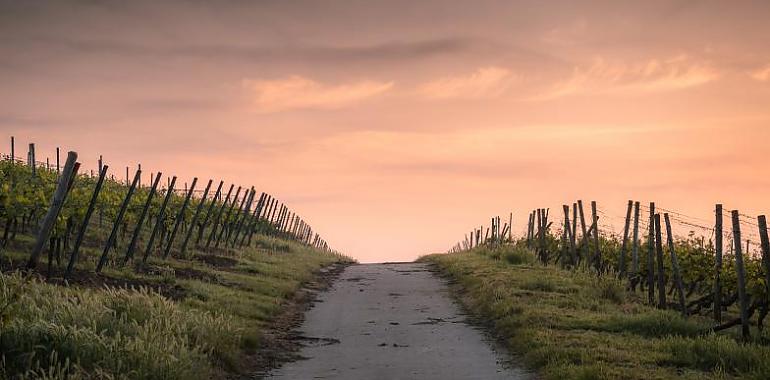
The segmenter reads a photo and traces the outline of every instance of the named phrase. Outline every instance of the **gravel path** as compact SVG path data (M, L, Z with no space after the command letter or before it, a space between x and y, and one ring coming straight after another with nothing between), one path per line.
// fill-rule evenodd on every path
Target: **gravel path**
M303 347L299 354L305 359L286 364L268 375L269 379L484 379L529 379L529 375L508 362L504 353L499 354L482 332L465 322L465 316L450 297L445 281L434 275L427 264L410 263L406 264L369 264L349 266L329 291L321 294L300 328Z

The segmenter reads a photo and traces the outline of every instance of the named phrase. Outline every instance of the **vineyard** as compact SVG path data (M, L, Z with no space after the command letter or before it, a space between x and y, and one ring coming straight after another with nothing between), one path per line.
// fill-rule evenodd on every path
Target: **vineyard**
M474 298L470 306L496 322L505 335L525 340L532 339L532 334L545 334L544 338L531 341L532 347L518 349L525 355L532 355L538 346L556 352L554 358L568 351L577 356L569 359L538 362L548 375L555 378L584 369L597 378L666 378L672 375L666 369L674 363L679 370L679 376L767 378L770 336L764 324L769 310L770 256L766 216L751 217L734 210L728 214L720 203L715 206L713 224L675 211L633 201L628 202L625 217L614 217L591 202L590 219L584 211L582 201L564 205L555 219L549 209L537 209L529 214L521 238L515 238L511 230L513 214L506 223L494 216L489 225L474 228L449 250L450 255L436 255L425 257L466 284ZM563 339L575 339L581 347L594 347L577 353L561 340L552 340L557 333L564 333ZM645 348L624 357L633 339L628 334L644 336L638 342ZM597 349L591 339L600 339L612 353L590 352ZM584 301L568 300L572 291L588 293ZM607 336L591 337L586 331L604 331ZM538 325L524 332L510 326ZM637 372L623 368L635 362L640 366ZM618 232L613 227L613 219L622 223ZM542 302L559 310L542 309ZM535 304L517 303L522 297ZM705 372L680 372L688 368ZM673 231L686 231L683 237Z
M143 186L141 166L123 181L109 174L109 167L99 156L97 173L82 171L75 151L61 158L57 147L54 161L37 162L34 144L29 144L26 161L15 156L15 141L12 137L11 152L0 160L0 291L2 368L0 378L88 378L95 372L98 378L207 378L217 371L239 372L239 357L257 349L262 330L305 282L310 281L319 267L350 261L330 247L303 218L273 196L264 192L258 194L254 186L241 186L208 180L204 187L196 178L180 187L178 177L152 173L148 184Z
M255 233L294 240L324 250L331 251L326 243L303 219L274 197L263 192L257 199L254 187L230 185L225 193L222 180L213 190L210 179L203 190L196 189L199 179L194 177L189 188L179 189L176 176L168 177L166 187L159 186L163 174L159 172L151 175L149 188L141 186L142 170L137 168L132 180L122 183L107 175L109 167L99 159L98 176L78 173L79 164L76 152L69 152L62 169L57 148L56 167L35 160L34 144L30 144L27 162L22 162L15 157L15 142L12 137L12 153L3 158L0 168L0 217L3 221L2 248L16 241L17 236L31 233L36 239L26 265L28 269L37 269L43 248L48 247L48 275L63 268L63 259L67 262L62 278L70 277L78 262L99 272L107 265L123 266L135 261L147 262L150 257L168 258L173 253L183 257L198 248L212 249L239 248L251 245ZM101 253L95 262L80 257L83 241L101 245ZM97 240L107 235L103 242Z

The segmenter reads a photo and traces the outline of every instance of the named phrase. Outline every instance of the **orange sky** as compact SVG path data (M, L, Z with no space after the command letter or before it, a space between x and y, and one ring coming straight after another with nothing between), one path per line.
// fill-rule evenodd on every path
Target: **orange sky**
M300 212L333 246L365 262L410 260L421 254L445 250L463 234L492 215L514 212L514 232L522 232L527 212L534 207L559 207L576 199L596 199L604 211L622 217L627 198L658 202L661 206L708 220L715 201L754 215L770 210L770 171L767 166L770 131L770 3L763 1L650 1L646 2L576 1L482 1L472 4L459 1L337 1L231 1L214 5L202 1L14 2L0 0L0 133L17 137L19 145L36 141L39 154L51 155L55 146L78 151L86 168L94 167L99 153L116 169L140 162L146 172L159 170L184 177L219 178L273 193Z

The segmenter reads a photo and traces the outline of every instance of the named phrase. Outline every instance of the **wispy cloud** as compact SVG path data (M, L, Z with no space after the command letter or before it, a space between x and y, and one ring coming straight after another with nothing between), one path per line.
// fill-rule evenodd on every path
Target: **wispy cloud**
M419 96L431 99L466 98L483 98L499 96L504 92L514 78L510 70L494 66L481 68L467 75L445 77L424 83L417 88L417 92Z
M694 62L686 56L678 56L668 59L651 59L646 61L630 63L609 61L603 58L596 58L589 67L575 67L569 78L556 84L537 97L538 100L549 99L572 95L585 95L609 93L618 94L635 94L678 90L698 86L713 81L719 77L718 71L707 64Z
M770 81L770 64L767 65L751 72L748 74L755 80L763 82Z
M341 84L324 84L311 79L296 75L285 78L272 80L257 80L245 79L242 83L244 88L249 90L256 112L267 113L277 112L294 109L336 109L349 106L370 98L378 96L390 90L394 86L393 82L383 82L367 80Z
M316 64L337 64L341 61L350 62L404 61L421 60L439 56L448 56L466 53L487 48L489 41L450 36L442 38L407 41L396 40L390 41L380 41L363 44L322 44L287 42L277 44L263 43L180 43L176 41L169 43L162 41L137 41L126 38L76 37L57 35L29 36L24 40L25 44L40 49L50 49L79 54L102 55L118 55L138 57L183 58L214 60L247 60L251 62L292 62L300 60L312 61Z

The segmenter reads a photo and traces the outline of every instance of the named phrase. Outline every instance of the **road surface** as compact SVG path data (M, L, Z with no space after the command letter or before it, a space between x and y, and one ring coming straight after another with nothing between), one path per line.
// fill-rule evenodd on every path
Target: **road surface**
M300 330L303 347L299 353L304 359L287 364L267 375L268 379L347 379L356 380L373 379L529 379L530 375L510 364L505 354L496 352L493 344L482 332L465 322L465 316L450 297L445 281L434 275L427 264L409 263L405 264L377 264L355 265L347 268L329 291L319 295L317 303L307 314Z

